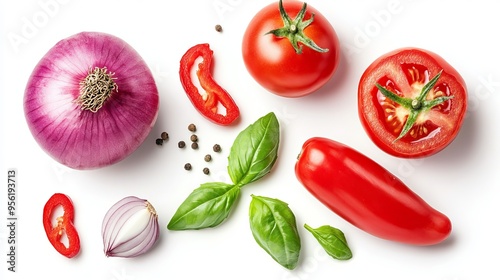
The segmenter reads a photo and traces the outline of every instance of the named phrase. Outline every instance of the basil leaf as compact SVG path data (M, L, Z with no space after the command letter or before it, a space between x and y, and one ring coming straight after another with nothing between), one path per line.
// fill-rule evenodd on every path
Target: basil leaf
M286 268L291 270L296 267L299 259L301 244L299 234L297 229L295 216L286 203L279 200L265 197L252 195L252 200L250 204L250 209L249 213L251 230L255 240L273 259Z
M203 184L192 192L179 207L166 227L170 230L200 229L217 226L227 218L231 211L233 205L240 193L240 188L233 185L217 182Z
M236 185L242 186L248 184L257 180L269 173L277 159L280 139L279 123L274 113L271 112L260 118L255 122L239 133L232 145L228 159L228 172L232 182Z
M340 230L336 228L326 225L315 229L306 224L303 226L317 239L320 244L325 250L327 254L336 259L341 260L347 260L352 258L352 253L347 243L344 233Z

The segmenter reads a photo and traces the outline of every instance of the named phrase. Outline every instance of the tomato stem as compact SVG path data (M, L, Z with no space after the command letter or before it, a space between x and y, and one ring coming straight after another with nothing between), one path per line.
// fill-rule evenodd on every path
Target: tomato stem
M402 97L394 93L377 83L376 86L379 90L385 97L407 109L409 113L408 117L399 135L393 142L397 141L406 135L412 128L417 121L418 117L421 112L427 111L438 105L439 105L448 100L453 98L453 96L443 96L429 100L426 99L429 93L435 86L442 73L442 69L437 75L432 78L429 82L424 85L419 95L415 99Z
M76 101L80 106L82 110L89 110L94 113L98 111L102 107L105 102L110 96L113 91L118 92L118 87L114 80L117 79L113 77L114 73L108 73L106 67L100 68L96 66L93 70L92 67L88 72L88 73L84 80L80 82L80 95Z
M418 101L420 100L415 99L413 100L412 101L411 105L414 110L417 110L421 108L422 106L422 102Z
M314 41L309 38L304 34L304 30L314 21L314 14L311 15L310 19L304 21L304 17L306 12L307 7L307 3L304 3L301 9L297 15L295 19L291 19L285 10L283 4L281 0L279 2L279 7L280 15L283 21L284 26L281 28L275 29L268 32L265 34L272 34L279 38L288 38L294 49L297 54L302 54L302 44L318 52L324 53L329 51L328 49L319 47Z

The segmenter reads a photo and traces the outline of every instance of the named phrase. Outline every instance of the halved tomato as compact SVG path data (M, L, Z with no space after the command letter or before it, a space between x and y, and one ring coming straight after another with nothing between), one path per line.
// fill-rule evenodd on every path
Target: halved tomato
M374 61L365 71L360 80L358 90L358 110L360 119L368 135L377 146L387 153L398 157L413 158L429 156L442 150L453 141L458 133L463 122L467 106L467 91L465 81L455 69L441 57L436 54L426 50L414 48L404 48L385 54Z

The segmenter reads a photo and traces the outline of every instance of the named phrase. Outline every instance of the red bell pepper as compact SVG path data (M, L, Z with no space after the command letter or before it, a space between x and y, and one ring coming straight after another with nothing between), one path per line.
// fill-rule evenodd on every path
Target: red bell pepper
M205 117L215 123L222 125L229 125L239 117L240 112L238 107L228 92L219 85L213 78L211 72L213 57L213 52L207 43L196 45L190 48L183 56L180 62L180 79L184 89L188 97L197 110ZM202 57L203 61L198 64L197 75L201 86L205 91L204 95L200 93L191 78L191 70L197 58ZM219 112L220 105L226 109L224 113Z
M74 207L70 198L63 194L57 193L52 195L45 205L43 212L43 225L48 238L53 247L61 254L69 258L76 256L79 252L80 248L80 241L78 233L73 225L74 215ZM54 226L52 222L52 217L54 213L60 205L65 213L56 219L57 222ZM62 242L63 234L65 234L68 241L68 247Z
M310 193L331 210L349 222L361 229L371 234L388 240L417 245L433 245L442 242L451 234L452 226L450 219L442 213L432 207L408 187L399 179L377 163L359 152L343 144L327 138L314 137L306 141L303 146L295 166L295 172L298 179Z

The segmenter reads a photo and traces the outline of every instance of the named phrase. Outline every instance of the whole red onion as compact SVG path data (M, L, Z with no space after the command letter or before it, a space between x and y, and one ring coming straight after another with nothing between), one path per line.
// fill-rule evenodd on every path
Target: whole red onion
M145 140L156 120L159 108L159 94L152 73L140 55L129 45L121 39L109 34L94 32L82 32L64 39L59 42L47 52L34 69L26 87L24 99L24 109L27 123L34 138L47 153L62 164L75 169L93 169L113 164L125 158L138 148Z

